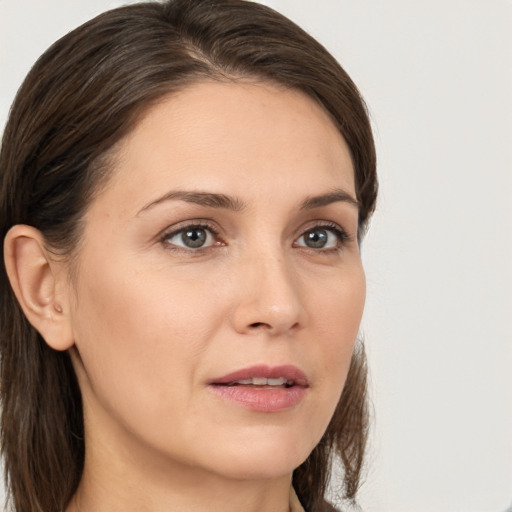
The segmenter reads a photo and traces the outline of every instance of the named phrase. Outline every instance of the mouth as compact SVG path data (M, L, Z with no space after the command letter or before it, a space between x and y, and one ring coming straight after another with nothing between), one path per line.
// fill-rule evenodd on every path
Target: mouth
M264 412L280 412L294 407L302 401L309 387L308 380L304 372L295 366L289 365L272 367L264 365L259 365L233 372L209 382L209 389L222 398L237 405L253 411Z
M213 385L241 386L251 386L260 388L265 389L285 388L289 388L295 385L295 381L282 377L274 378L256 377L245 379L241 379L234 381L229 382L226 384L219 384L213 383Z
M209 383L213 385L228 385L261 386L285 386L289 387L295 385L303 387L309 387L308 380L305 373L297 367L293 365L270 366L266 365L257 365L232 372L219 378L212 379Z

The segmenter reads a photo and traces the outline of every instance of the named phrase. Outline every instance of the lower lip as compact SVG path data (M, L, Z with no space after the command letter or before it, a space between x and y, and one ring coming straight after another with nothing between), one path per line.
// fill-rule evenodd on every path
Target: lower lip
M231 386L225 385L210 385L209 387L214 393L223 398L247 409L260 412L278 412L287 410L299 404L303 400L308 388L301 386L294 386L287 388L276 388L252 387L240 385Z

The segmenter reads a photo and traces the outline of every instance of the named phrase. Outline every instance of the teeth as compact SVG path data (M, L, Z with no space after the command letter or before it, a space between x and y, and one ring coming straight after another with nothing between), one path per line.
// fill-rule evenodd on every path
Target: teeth
M272 378L267 379L267 381L268 385L275 386L279 386L283 385L287 383L287 380L281 377L282 378L270 379Z
M266 385L271 386L294 385L293 381L290 381L283 377L275 378L271 378L256 377L248 379L244 379L233 382L233 384L245 385L266 386Z

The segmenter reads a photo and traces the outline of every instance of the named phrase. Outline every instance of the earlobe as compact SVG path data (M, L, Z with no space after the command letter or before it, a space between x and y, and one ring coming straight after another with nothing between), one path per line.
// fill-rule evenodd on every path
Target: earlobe
M69 307L62 263L52 259L45 247L43 235L35 228L25 225L16 225L11 228L4 239L4 255L7 274L14 292L27 318L32 325L42 336L49 346L57 350L66 350L74 345L69 314Z

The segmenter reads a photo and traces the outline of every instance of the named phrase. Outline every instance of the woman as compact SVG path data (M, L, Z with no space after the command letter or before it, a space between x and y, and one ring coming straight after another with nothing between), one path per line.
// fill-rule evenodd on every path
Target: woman
M286 18L261 5L241 0L177 0L130 5L101 15L56 42L36 63L18 93L5 131L1 155L1 235L4 240L1 292L2 445L8 487L15 511L213 510L308 511L331 510L324 497L333 457L340 457L344 469L343 496L353 501L359 485L367 430L364 351L355 343L364 302L365 288L359 245L376 200L375 152L365 105L351 80L326 50Z

